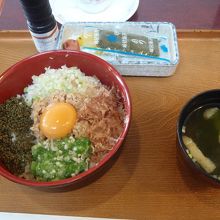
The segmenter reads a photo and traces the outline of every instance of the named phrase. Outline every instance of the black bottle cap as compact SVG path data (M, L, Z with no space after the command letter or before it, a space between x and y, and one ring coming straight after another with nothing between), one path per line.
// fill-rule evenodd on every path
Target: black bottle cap
M31 31L35 33L45 33L50 31L55 27L56 23L56 21L52 13L52 10L49 3L49 0L20 0L22 7L24 11L25 17L26 17L28 26Z

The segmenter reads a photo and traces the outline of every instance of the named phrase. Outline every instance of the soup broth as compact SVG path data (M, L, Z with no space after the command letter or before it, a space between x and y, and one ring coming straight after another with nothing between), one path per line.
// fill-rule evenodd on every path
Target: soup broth
M198 150L202 157L197 157L196 160L203 169L207 165L205 162L211 163L213 169L209 172L213 175L220 176L220 104L210 104L198 108L191 113L186 119L182 129L183 141L185 137L193 143L198 153ZM196 154L195 157L188 146L187 146L185 147L188 148L188 152L195 162ZM187 144L184 142L185 146Z

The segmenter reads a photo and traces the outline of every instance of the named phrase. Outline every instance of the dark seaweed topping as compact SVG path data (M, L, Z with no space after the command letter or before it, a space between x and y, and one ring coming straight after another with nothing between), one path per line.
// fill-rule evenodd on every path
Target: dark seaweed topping
M31 132L30 128L33 124L31 117L31 108L27 105L22 97L13 97L5 102L5 103L0 105L0 160L7 169L14 174L19 175L23 173L27 164L30 163L31 157L31 147L33 146L35 139Z

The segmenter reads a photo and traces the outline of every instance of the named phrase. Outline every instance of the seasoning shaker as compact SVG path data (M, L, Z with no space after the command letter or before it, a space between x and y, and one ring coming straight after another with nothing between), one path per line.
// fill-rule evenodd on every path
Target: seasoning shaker
M40 52L51 50L55 49L56 47L59 31L56 20L55 19L52 13L52 10L50 5L49 0L20 0L25 16L27 20L27 25L31 34L37 50Z

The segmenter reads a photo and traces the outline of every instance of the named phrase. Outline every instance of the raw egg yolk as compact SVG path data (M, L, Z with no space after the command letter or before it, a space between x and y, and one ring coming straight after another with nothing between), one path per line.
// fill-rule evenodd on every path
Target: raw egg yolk
M59 102L60 103L55 103L48 105L46 109L43 113L40 118L40 130L43 134L45 136L50 139L55 139L64 137L68 135L72 130L76 122L76 111L74 107L70 104L69 103Z

